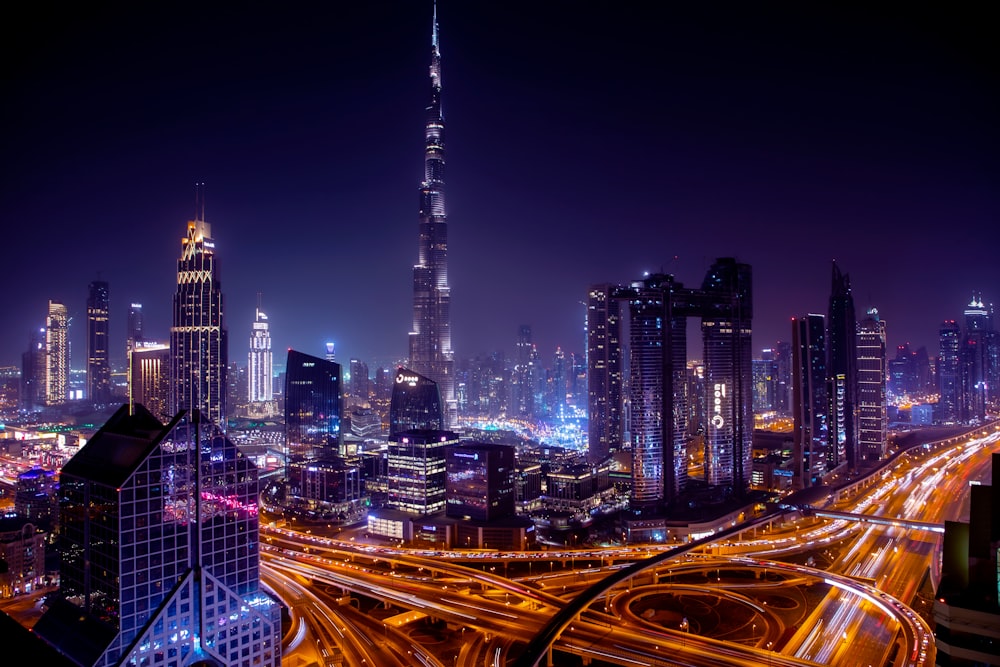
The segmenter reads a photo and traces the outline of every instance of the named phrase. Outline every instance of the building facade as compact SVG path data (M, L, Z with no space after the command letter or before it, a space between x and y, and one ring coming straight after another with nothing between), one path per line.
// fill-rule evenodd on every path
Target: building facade
M459 436L449 430L415 429L399 433L391 438L388 446L386 470L388 496L387 503L389 508L416 515L428 515L445 510L447 473L446 454L447 448L458 444Z
M939 330L939 353L937 365L937 371L939 395L937 420L945 423L954 422L960 419L961 393L961 330L956 320L945 320Z
M45 400L47 405L57 405L67 402L69 395L69 379L70 361L69 338L69 318L68 311L65 305L50 300L48 304L48 312L45 330Z
M87 304L87 384L86 397L89 402L95 404L106 404L112 400L111 381L111 371L109 357L109 287L107 282L98 280L89 284Z
M827 454L829 445L828 428L829 405L825 316L817 314L810 314L792 321L792 344L794 356L793 377L794 432L795 482L799 489L818 484L827 471Z
M170 416L170 374L171 362L170 345L145 341L136 341L133 348L129 351L129 405L141 404L160 421L168 420Z
M341 430L341 367L338 363L289 349L286 365L285 386L285 407L286 439L289 462L304 461L341 454L342 435Z
M441 103L442 87L438 27L435 8L432 33L429 104L426 108L424 167L424 178L419 191L419 231L418 260L413 269L413 326L409 336L409 364L416 372L433 380L438 386L444 403L446 427L457 422L457 401L455 392L454 361L451 336L450 289L448 278L448 257L447 218L445 200L445 126Z
M395 375L391 395L389 412L390 438L408 430L419 429L440 430L445 422L444 406L439 386L431 379L411 370L399 367Z
M224 324L223 300L218 260L210 226L201 214L187 224L187 235L182 239L181 252L177 267L177 287L173 301L173 325L171 329L171 391L170 412L174 413L184 410L199 410L207 420L225 428L228 354L227 333Z
M450 447L446 451L446 516L470 519L476 521L487 521L514 516L516 503L514 446L474 442Z
M828 374L830 384L829 433L829 448L831 469L846 464L849 469L854 469L858 463L856 418L858 385L857 372L857 322L849 275L841 272L837 264L833 261L832 274L832 283L827 322Z
M140 406L131 413L124 405L61 470L61 558L59 594L34 628L35 633L83 666L140 665L151 667L192 664L280 666L280 612L277 604L259 588L258 484L256 467L213 425L184 422L181 412L165 426Z
M273 355L267 315L258 307L255 314L255 320L252 326L247 368L249 412L250 416L274 416L277 412L277 405L274 400L273 383Z
M605 459L612 453L622 451L623 427L622 419L624 385L621 332L621 301L616 296L614 286L609 284L594 285L589 289L587 306L588 366L588 460L594 464Z
M859 461L871 462L883 459L887 453L886 356L886 322L879 317L877 309L872 308L867 311L866 317L858 323L856 351L857 355L858 401L858 437Z

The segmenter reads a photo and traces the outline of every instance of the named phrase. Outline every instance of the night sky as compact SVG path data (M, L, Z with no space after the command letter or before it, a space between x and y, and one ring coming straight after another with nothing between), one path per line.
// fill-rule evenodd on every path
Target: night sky
M798 4L483 2L443 0L439 6L446 125L450 274L456 359L513 347L519 324L530 324L546 364L557 347L582 353L585 291L592 282L626 282L661 269L696 287L715 257L734 256L754 267L754 350L790 337L789 317L827 310L832 259L851 275L858 313L875 304L887 321L890 347L908 341L936 355L939 322L960 317L974 290L1000 303L999 57L986 13L967 4L938 15L912 3L882 10ZM405 356L411 313L431 20L431 2L365 3L78 3L67 8L37 2L4 20L0 212L4 237L5 315L0 332L0 364L18 364L32 328L43 325L48 298L64 301L73 316L73 367L84 366L86 285L99 276L111 284L113 358L123 356L127 303L143 302L148 337L167 340L181 238L194 212L195 182L206 182L206 211L220 255L231 359L244 362L257 294L262 293L280 363L285 347L322 355L324 341L335 340L339 361L359 356L375 367Z

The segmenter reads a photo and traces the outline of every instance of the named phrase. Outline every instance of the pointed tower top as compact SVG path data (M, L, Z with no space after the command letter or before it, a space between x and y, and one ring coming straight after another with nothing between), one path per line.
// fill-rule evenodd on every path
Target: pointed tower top
M432 35L432 46L436 51L439 47L438 36L438 26L436 8L436 0L435 0L433 4L433 12Z

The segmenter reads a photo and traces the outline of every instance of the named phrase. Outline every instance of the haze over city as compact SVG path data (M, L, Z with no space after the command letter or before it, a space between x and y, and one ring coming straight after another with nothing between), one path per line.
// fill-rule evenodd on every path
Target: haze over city
M874 304L888 323L889 348L906 341L935 353L939 321L958 317L975 289L990 303L1000 298L994 253L998 245L996 48L987 42L984 17L968 7L957 13L766 6L592 8L566 1L516 6L496 3L442 3L440 22L448 141L449 251L455 357L513 348L518 325L529 324L544 359L559 346L582 353L585 289L595 282L626 282L661 269L696 287L714 257L734 256L754 267L754 349L789 338L789 317L826 310L832 258L851 276L859 312ZM260 291L276 347L321 352L324 341L336 341L339 358L395 360L406 356L406 333L410 328L426 65L428 10L424 3L381 2L320 7L108 5L70 8L53 17L37 10L7 27L24 39L5 41L4 171L0 205L7 243L8 319L0 338L0 362L17 365L31 329L43 325L47 299L61 300L71 308L74 368L82 365L85 286L99 276L111 284L112 356L124 355L124 318L129 302L143 302L149 337L166 340L181 236L194 213L194 183L206 182L206 215L219 249L231 359L240 359Z

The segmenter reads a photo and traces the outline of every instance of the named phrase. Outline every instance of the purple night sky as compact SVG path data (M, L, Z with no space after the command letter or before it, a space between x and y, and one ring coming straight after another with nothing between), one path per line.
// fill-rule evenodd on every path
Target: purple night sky
M875 304L887 321L890 346L909 341L935 355L939 321L960 316L974 289L1000 303L999 56L984 10L968 5L939 15L914 5L882 10L805 5L689 3L467 2L443 0L439 6L447 143L453 338L457 359L513 346L519 324L530 324L546 364L557 346L582 353L585 289L594 282L626 282L660 269L695 287L715 257L735 256L754 267L754 350L789 337L789 317L827 310L832 258L851 276L858 313ZM373 365L404 356L410 322L431 20L431 2L123 4L21 7L34 14L5 22L1 211L5 239L6 315L0 334L0 364L19 364L31 329L43 324L48 298L64 301L73 316L73 367L83 367L86 285L99 275L111 284L113 360L123 356L127 303L143 302L148 336L167 339L181 237L194 211L194 182L206 182L207 209L220 256L231 359L244 362L257 291L261 291L276 347L321 354L324 340L336 340L339 361L358 356Z

